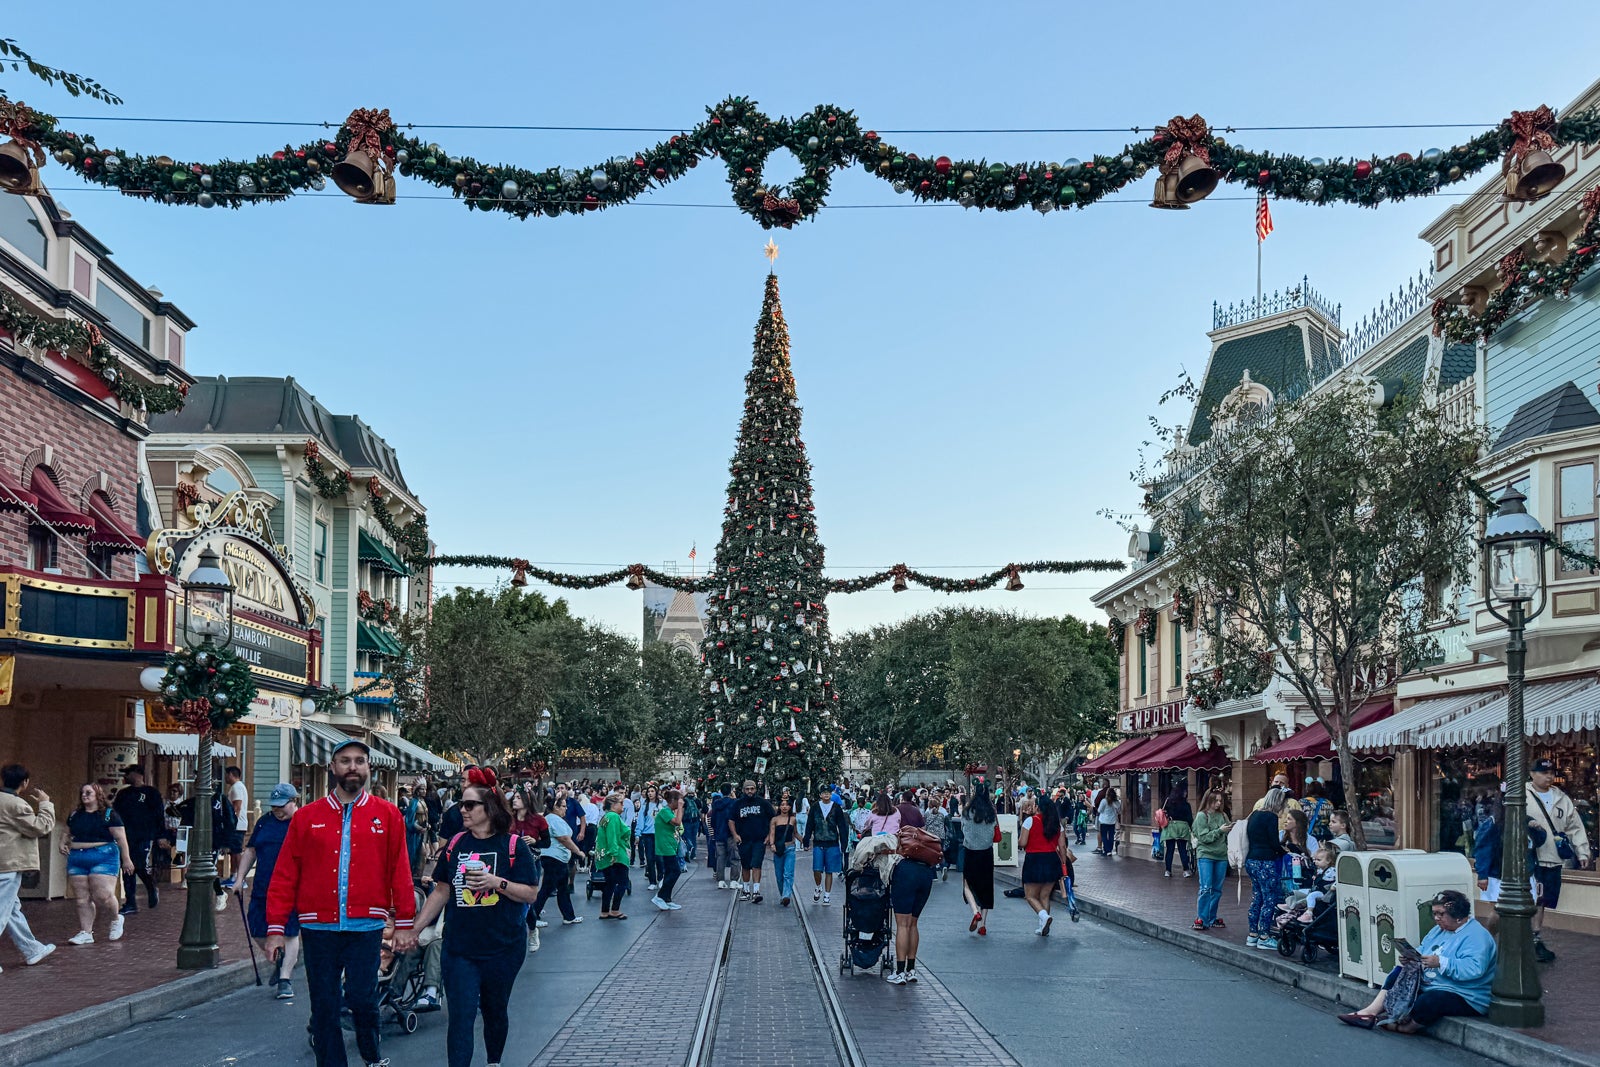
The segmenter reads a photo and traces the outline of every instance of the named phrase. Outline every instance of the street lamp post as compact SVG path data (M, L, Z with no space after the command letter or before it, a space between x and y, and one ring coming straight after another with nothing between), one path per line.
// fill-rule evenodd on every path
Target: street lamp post
M194 825L191 830L190 861L186 879L187 898L177 963L180 969L191 970L214 968L219 962L213 893L217 873L212 845L212 786L213 730L205 729L198 735ZM197 567L182 584L186 597L184 636L187 645L199 648L198 658L206 649L227 641L231 634L233 611L233 587L215 552L207 548L199 558Z
M1505 762L1505 786L1501 889L1495 909L1499 918L1497 929L1497 968L1487 1017L1496 1024L1520 1029L1543 1025L1544 1015L1541 986L1534 955L1531 922L1535 909L1528 866L1524 708L1525 628L1546 606L1546 552L1549 534L1525 508L1525 495L1510 487L1500 497L1483 539L1487 610L1507 626L1506 665L1508 683Z

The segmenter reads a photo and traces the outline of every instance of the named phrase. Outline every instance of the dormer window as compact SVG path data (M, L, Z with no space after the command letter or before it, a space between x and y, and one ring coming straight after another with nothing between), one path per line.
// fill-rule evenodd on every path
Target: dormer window
M48 241L43 226L27 198L19 196L0 196L0 238L43 269L47 266Z
M1213 424L1215 429L1224 430L1254 422L1262 416L1273 401L1273 393L1263 385L1252 380L1250 373L1246 368L1238 385L1224 397L1218 405Z
M103 282L97 287L95 306L106 318L109 324L147 352L150 347L150 320L133 304L116 291Z

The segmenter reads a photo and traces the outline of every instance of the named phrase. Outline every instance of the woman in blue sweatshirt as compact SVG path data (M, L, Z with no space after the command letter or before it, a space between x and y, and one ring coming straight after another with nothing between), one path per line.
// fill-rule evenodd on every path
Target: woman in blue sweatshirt
M1413 1034L1448 1016L1481 1016L1488 1007L1496 968L1496 945L1493 937L1472 915L1472 903L1465 895L1452 889L1439 892L1430 903L1435 926L1423 937L1419 950L1423 971L1422 986L1409 1013L1401 1018L1389 1018L1383 1022L1384 1029ZM1338 1016L1345 1024L1370 1029L1385 1017L1387 993L1401 974L1401 967L1395 967L1372 1003L1361 1011Z

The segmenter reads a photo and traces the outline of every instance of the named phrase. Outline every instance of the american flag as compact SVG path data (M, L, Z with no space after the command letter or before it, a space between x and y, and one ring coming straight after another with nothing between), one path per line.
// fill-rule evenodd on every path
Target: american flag
M695 545L692 545L690 553L688 554L688 558L692 560L696 559L697 553Z
M1256 215L1256 222L1255 231L1259 242L1264 241L1266 237L1273 232L1273 225L1267 198L1264 193L1259 200Z

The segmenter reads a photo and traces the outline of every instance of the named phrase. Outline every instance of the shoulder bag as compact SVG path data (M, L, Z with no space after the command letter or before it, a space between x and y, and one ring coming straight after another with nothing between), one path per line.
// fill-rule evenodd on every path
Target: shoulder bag
M1547 808L1537 793L1533 791L1532 795L1551 831L1554 836L1556 850L1558 857L1564 861L1576 860L1576 850L1572 847L1569 836L1557 828Z

